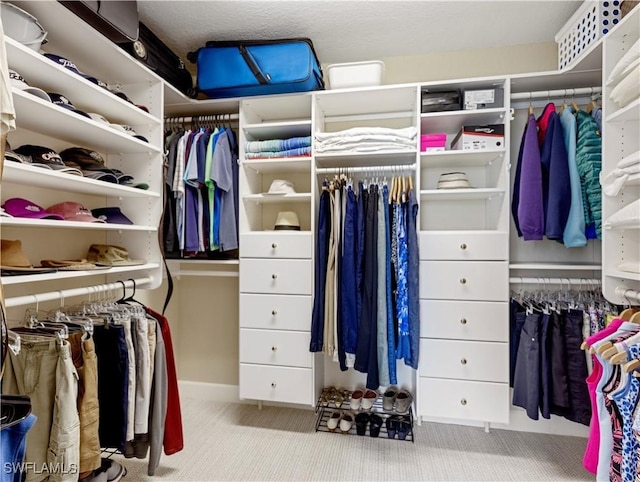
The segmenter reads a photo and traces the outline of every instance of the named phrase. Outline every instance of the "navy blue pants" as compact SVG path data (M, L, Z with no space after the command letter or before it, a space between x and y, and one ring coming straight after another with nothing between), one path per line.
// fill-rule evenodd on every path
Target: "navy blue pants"
M540 372L541 364L540 349L541 313L534 313L526 315L520 338L515 369L513 393L513 404L520 407L525 408L527 415L534 420L538 420L539 416L540 390Z
M318 229L317 234L314 297L314 302L312 316L310 350L312 352L320 352L323 348L324 317L325 303L325 286L328 256L330 229L331 218L330 207L330 194L328 190L323 190L320 197L318 217Z
M356 198L353 190L350 186L345 192L346 197L346 203L344 223L343 243L340 285L341 302L339 305L341 313L342 331L342 343L345 353L356 354L358 335L357 301L358 291L356 281L357 243L357 228L358 216Z
M550 331L549 326L551 322L551 314L543 314L541 322L540 343L541 365L541 378L540 401L540 410L542 417L549 419L551 414L550 409L550 393L551 389L550 380L550 359L549 340L548 336Z
M510 387L513 388L514 384L515 369L520 338L525 319L525 309L516 301L512 299L510 306Z
M586 380L588 374L588 370L584 351L580 349L582 341L583 312L579 310L569 310L565 315L565 323L564 344L567 362L567 374L569 390L570 404L570 408L568 412L565 416L569 420L583 424L588 426L590 424L591 412L591 405Z

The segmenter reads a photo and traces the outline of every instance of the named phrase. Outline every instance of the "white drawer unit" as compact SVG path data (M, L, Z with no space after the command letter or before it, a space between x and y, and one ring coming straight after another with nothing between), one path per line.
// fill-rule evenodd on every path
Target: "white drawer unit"
M436 378L456 379L508 383L509 379L509 347L507 343L446 340L420 339L420 357L419 368L421 376Z
M447 232L420 232L420 258L426 260L507 260L509 238L508 233L496 232L451 231Z
M311 368L312 364L312 354L309 350L310 333L272 330L240 329L240 363L246 363Z
M311 259L313 250L313 238L310 232L284 232L273 231L269 232L259 232L240 234L241 257L246 258L288 258Z
M241 399L251 399L278 402L313 405L315 398L313 392L313 383L312 368L283 367L240 363L239 382L239 395Z
M419 388L418 415L423 417L446 418L470 420L499 423L509 423L509 412L510 408L509 387L507 383L498 383L450 380L421 377L419 381Z
M442 300L420 300L420 336L424 338L433 338L467 340L509 342L508 310L509 304L505 302L459 301Z
M313 268L311 260L302 260L280 259L276 260L266 259L241 259L239 271L240 281L240 293L290 294L312 295L312 284Z
M270 295L241 293L239 306L240 328L276 329L281 330L304 331L310 331L313 300L310 295Z
M439 261L420 261L420 298L431 299L466 300L491 301L507 301L509 294L508 262L483 262Z

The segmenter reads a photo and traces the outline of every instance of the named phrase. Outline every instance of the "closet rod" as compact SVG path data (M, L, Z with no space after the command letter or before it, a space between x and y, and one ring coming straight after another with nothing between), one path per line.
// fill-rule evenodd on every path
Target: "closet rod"
M165 117L164 120L167 123L179 123L183 124L188 123L202 121L218 121L222 122L233 121L239 121L239 114L206 114L204 115L187 116L169 117Z
M511 96L511 100L520 100L525 99L525 100L538 98L565 97L569 96L570 97L581 95L585 95L602 94L602 87L597 87L576 88L552 90L512 93Z
M616 295L620 296L628 300L632 300L636 301L640 303L640 291L635 290L627 288L623 286L618 286L615 290Z
M5 305L8 308L33 304L38 304L42 302L58 300L63 301L67 298L97 294L99 292L123 290L123 282L127 288L141 288L152 282L152 277L144 277L134 280L130 279L119 282L82 287L41 293L22 296L12 297L6 298Z
M414 170L417 164L413 163L414 164L398 165L372 166L350 167L319 168L315 169L317 174L338 174L343 172L350 173L363 173L379 171L383 171L387 172L392 171L401 172L409 170Z
M589 285L601 285L601 279L587 278L557 278L537 277L539 278L531 277L510 277L509 280L510 284L537 284L541 286L552 284L557 285L571 285L571 287Z

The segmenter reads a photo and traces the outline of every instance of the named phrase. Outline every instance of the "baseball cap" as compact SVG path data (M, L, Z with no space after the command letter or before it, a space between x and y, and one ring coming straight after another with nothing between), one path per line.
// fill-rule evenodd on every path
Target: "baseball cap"
M123 224L132 225L133 223L129 218L124 215L119 207L107 207L94 209L92 211L93 216L106 222L110 224Z
M31 87L21 75L14 70L9 69L10 82L12 86L18 89L31 94L40 98L51 103L51 99L47 93L43 90L35 87Z
M92 215L91 211L81 204L76 202L69 202L64 202L53 205L47 208L47 212L61 216L64 220L73 221L100 223L104 223L104 221L96 218Z
M124 133L126 133L145 142L149 142L148 141L144 136L137 134L133 127L128 125L122 124L111 124L111 126Z
M106 125L110 125L110 122L101 114L93 112L87 112L87 115L93 120L99 123L105 124Z
M24 156L14 152L11 147L7 139L5 143L5 150L4 159L10 161L21 163L29 163L31 159L28 159Z
M58 93L54 93L50 92L48 94L54 104L72 111L76 113L85 117L90 118L90 117L87 113L76 108L71 102L68 98L63 95Z
M87 255L87 260L96 264L118 266L132 266L145 264L145 260L137 260L131 259L126 248L114 245L92 244L89 248Z
M55 54L45 53L44 56L56 63L64 67L78 75L105 89L107 88L107 84L93 76L81 72L73 62L61 56Z
M112 173L112 170L106 167L104 159L98 152L88 149L79 147L71 147L60 152L60 156L63 162L68 166L75 167L85 171L103 171Z
M13 217L36 219L51 219L60 220L64 219L61 215L48 212L42 207L33 202L23 198L11 198L6 200L3 206L7 214L11 215Z
M34 145L24 145L15 149L14 153L21 157L23 163L29 163L34 166L76 175L82 175L81 170L73 167L66 166L62 160L61 156L53 150L47 147Z

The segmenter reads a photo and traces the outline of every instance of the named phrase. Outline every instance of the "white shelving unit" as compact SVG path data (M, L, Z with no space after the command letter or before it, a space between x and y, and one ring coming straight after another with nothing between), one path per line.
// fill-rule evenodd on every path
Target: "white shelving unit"
M126 101L10 38L5 38L9 68L18 71L31 86L64 95L81 111L100 113L113 123L127 124L148 140L148 143L16 89L12 91L17 117L17 130L9 133L9 142L14 149L24 144L43 145L58 152L70 147L81 147L94 150L102 156L107 166L134 176L135 182L148 184L147 190L105 182L8 161L5 165L2 187L2 202L13 197L24 197L44 207L60 202L75 201L89 208L118 207L135 224L125 225L17 218L0 218L3 239L20 239L26 255L35 266L43 259L76 259L85 257L90 244L109 244L126 247L131 258L145 260L145 264L86 271L62 271L41 274L3 277L7 300L28 290L31 294L46 293L53 283L63 280L74 281L77 287L90 286L128 279L145 280L145 287L154 288L161 284L161 254L158 242L158 226L162 211L162 169L163 81L58 2L18 2L19 6L36 17L48 32L48 42L43 47L44 51L62 56L76 64L79 70L95 77L126 94L134 103ZM135 105L147 106L148 113Z

